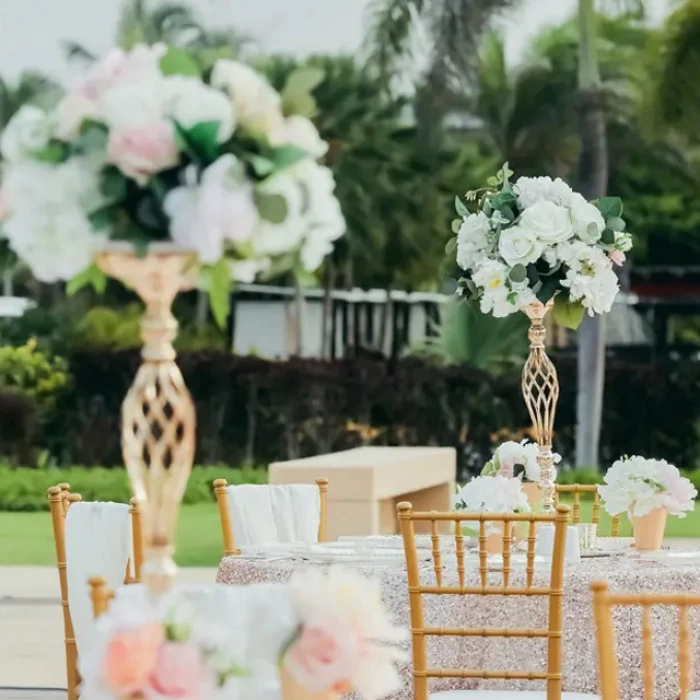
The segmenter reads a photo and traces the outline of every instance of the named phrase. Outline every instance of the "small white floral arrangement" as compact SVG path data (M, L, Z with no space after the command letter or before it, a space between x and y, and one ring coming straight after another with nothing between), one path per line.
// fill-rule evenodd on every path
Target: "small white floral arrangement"
M669 514L684 518L688 512L693 510L698 493L690 480L682 476L677 468L665 460L650 459L639 456L632 456L618 459L606 473L604 479L605 484L597 487L606 510L612 516L626 512L632 517L641 517L658 508L664 508Z
M507 477L516 477L523 481L540 483L540 467L537 459L539 452L539 445L534 442L529 442L524 438L521 442L509 441L502 443L496 450L492 458L484 467L481 473L482 476L494 476L499 475ZM554 453L554 464L558 463L562 460L560 454Z
M223 58L205 67L183 49L140 45L127 52L115 48L97 62L50 113L28 104L18 111L1 134L0 147L4 165L0 195L0 234L40 281L73 280L69 290L90 283L102 288L105 279L92 263L95 253L109 241L127 241L143 251L149 243L166 241L196 253L203 269L202 285L209 289L216 320L225 318L230 282L252 282L256 276L293 269L300 275L316 270L345 229L331 171L317 162L328 150L309 118L316 109L311 91L323 80L323 72L308 68L292 73L281 95L250 66Z
M244 667L235 656L242 648L235 638L241 631L236 628L237 620L228 618L204 599L199 605L192 605L176 591L172 591L156 603L144 597L127 596L112 603L108 612L98 619L94 643L89 653L81 654L82 697L86 700L238 700L243 689L240 683L244 679L263 690L279 687L279 667L263 659L250 661L255 667ZM326 572L314 569L294 574L289 585L289 598L295 634L270 654L294 679L300 687L313 694L354 692L367 700L379 700L402 686L394 663L408 657L397 645L408 640L407 630L393 626L382 601L379 583L350 570L331 568Z
M506 164L496 177L489 178L488 187L466 193L466 203L457 197L455 201L458 218L451 223L455 237L447 249L456 252L456 262L466 273L458 282L458 293L471 299L478 299L482 311L502 318L536 302L545 303L555 297L555 317L561 324L574 328L579 325L586 311L591 315L609 312L620 286L612 265L622 265L633 241L622 218L623 206L619 198L609 196L589 203L560 179L521 177L512 184L510 180L512 174ZM476 211L471 213L467 205L476 201Z
M459 487L454 500L456 510L463 510L480 513L527 513L531 510L527 497L522 488L522 482L518 477L495 476L479 476L472 479L463 486Z

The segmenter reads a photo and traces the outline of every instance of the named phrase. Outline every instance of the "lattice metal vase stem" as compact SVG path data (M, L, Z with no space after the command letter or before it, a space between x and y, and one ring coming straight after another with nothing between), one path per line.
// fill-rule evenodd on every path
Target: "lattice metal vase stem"
M546 513L553 513L555 509L554 459L552 449L552 439L555 416L559 393L559 383L556 369L545 351L546 330L544 324L544 319L554 303L551 299L546 305L538 302L522 308L530 320L530 328L528 334L530 346L529 355L522 372L522 393L532 422L539 448L538 463L540 467L540 483L542 510Z
M105 273L121 281L138 293L146 307L141 323L143 341L142 360L134 381L123 402L121 436L122 452L134 495L141 505L145 551L143 567L143 578L153 594L160 595L169 588L177 571L173 558L175 529L179 508L193 463L195 444L195 412L194 405L175 360L176 355L173 344L177 331L177 323L170 309L178 291L193 287L193 255L166 244L151 246L147 255L140 257L129 248L115 247L99 254L97 263Z

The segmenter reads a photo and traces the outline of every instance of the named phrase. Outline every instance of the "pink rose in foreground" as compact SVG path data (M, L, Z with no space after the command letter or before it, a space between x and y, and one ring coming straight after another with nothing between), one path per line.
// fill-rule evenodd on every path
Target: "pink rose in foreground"
M181 700L200 700L208 695L214 687L213 672L207 669L197 645L187 642L166 642L160 648L154 670L149 679L149 687L160 695L169 698L177 698Z
M103 683L110 690L120 695L137 691L143 687L155 667L158 651L163 642L164 636L161 624L153 623L140 628L120 631L114 634L109 641L105 654L102 672Z
M145 126L132 129L113 131L110 134L107 147L108 160L115 165L126 175L143 186L153 174L174 166L179 162L179 153L175 142L172 125L165 121L159 121Z
M295 679L306 689L311 692L347 692L349 680L357 663L360 653L360 641L355 631L346 624L331 619L316 623L312 622L304 625L300 634L288 650L284 660L284 666Z
M614 250L607 253L610 259L616 266L621 266L625 263L626 259L626 254L618 250Z

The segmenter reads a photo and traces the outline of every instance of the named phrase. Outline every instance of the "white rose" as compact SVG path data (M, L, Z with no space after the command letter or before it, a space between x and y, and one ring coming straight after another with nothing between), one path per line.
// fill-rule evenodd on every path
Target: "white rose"
M285 132L285 122L281 108L281 98L263 76L250 67L240 62L227 59L220 59L214 64L210 82L213 87L225 89L233 103L236 116L239 123L250 130L268 135L275 142L281 141Z
M137 82L130 83L122 81L102 93L98 105L98 112L101 118L111 130L125 132L163 121L163 84L161 80L149 81L142 80Z
M491 230L488 217L482 212L471 214L465 218L458 232L456 259L459 266L465 270L471 269L478 260L482 253L490 247L489 237Z
M538 260L542 254L542 246L533 232L529 229L521 225L517 224L501 232L499 243L499 253L503 258L511 267L519 264L525 266Z
M79 91L72 91L63 97L57 106L54 115L54 135L58 140L70 141L78 136L81 126L86 119L95 119L97 115L97 106L95 102L89 99Z
M243 243L249 240L258 221L257 210L254 203L252 188L243 175L237 172L238 160L231 154L225 154L203 171L200 183L188 185L171 190L165 198L164 210L170 219L170 234L174 241L185 248L196 250L201 261L206 264L215 264L223 255L225 242Z
M205 84L198 77L170 76L163 81L164 103L163 111L165 115L173 119L186 129L190 129L200 122L219 122L218 139L220 143L229 139L233 132L235 124L232 104L222 92Z
M573 229L569 211L565 208L546 200L542 200L528 207L522 214L519 222L521 227L528 229L543 243L550 245L563 242L573 237Z
M27 157L34 152L39 151L46 147L51 137L51 129L50 122L45 112L37 107L23 104L10 120L0 137L0 152L5 160L10 163L19 161Z
M304 116L294 115L287 118L285 122L284 139L284 143L293 145L307 152L315 159L323 157L328 150L328 146L327 142L320 138L318 131L312 122Z
M542 177L521 177L515 182L514 189L516 194L521 208L525 209L540 201L550 201L560 206L569 207L573 192L569 185L559 178L553 180L547 176Z
M231 279L237 282L248 284L253 283L258 274L269 269L271 262L269 258L260 258L262 259L239 260L230 262L230 269Z
M599 241L605 228L605 221L599 209L587 201L581 196L576 193L572 199L571 218L574 232L579 239L591 245Z

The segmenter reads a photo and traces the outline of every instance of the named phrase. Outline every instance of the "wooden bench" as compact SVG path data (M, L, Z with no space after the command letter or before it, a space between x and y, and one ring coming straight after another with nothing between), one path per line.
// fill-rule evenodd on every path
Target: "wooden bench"
M410 501L416 511L447 511L452 509L455 490L456 456L454 448L432 447L362 447L355 449L296 460L272 463L269 467L269 480L270 484L314 483L316 479L323 477L329 479L327 519L329 540L334 540L343 535L384 535L397 533L396 504L402 501Z

